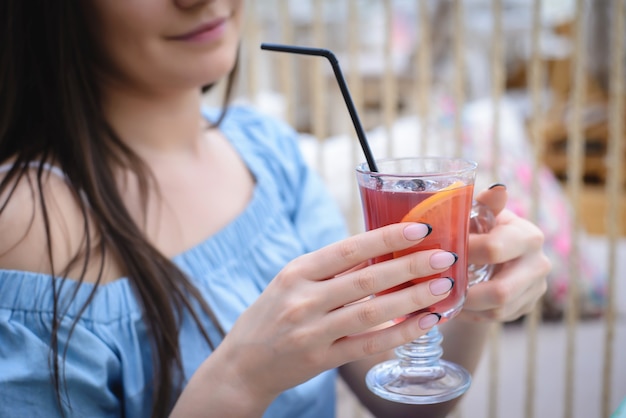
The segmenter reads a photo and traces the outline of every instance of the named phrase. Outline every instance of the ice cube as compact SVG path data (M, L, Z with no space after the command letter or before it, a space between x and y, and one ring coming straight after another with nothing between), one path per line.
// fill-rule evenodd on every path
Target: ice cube
M427 190L427 185L425 181L417 178L417 179L400 180L394 183L393 188L397 190L416 191L423 191Z

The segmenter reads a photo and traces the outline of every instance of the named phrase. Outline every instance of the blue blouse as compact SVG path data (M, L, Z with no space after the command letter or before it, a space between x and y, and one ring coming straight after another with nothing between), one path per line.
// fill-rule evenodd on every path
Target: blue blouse
M232 222L202 243L176 256L173 260L189 277L215 312L227 332L243 311L254 302L269 282L289 260L342 238L348 235L341 214L316 173L307 167L299 151L296 133L277 121L243 107L231 107L220 129L237 150L256 180L253 196L244 212ZM152 375L151 350L142 311L125 277L98 288L94 298L80 317L67 346L64 374L71 403L71 417L148 416L152 399ZM0 270L0 416L25 417L49 417L58 415L48 362L52 307L51 276L24 271ZM311 418L332 417L335 413L335 370L330 370L281 394L267 410L265 416L273 418ZM186 381L212 351L200 336L190 315L185 314L179 338ZM69 328L92 289L92 285L66 281L61 291L61 303L66 312L59 335L59 353L65 349ZM209 317L202 316L203 324L215 342L221 339ZM206 112L207 118L215 114Z

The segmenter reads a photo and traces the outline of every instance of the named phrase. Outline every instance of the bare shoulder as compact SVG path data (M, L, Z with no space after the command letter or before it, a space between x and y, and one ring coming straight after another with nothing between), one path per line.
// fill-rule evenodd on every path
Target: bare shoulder
M40 182L37 181L36 170L31 170L15 183L10 185L0 196L0 260L0 268L38 272L50 274L52 270L51 259L54 264L54 271L58 272L66 267L74 255L79 252L85 235L85 222L78 202L64 178L49 172L44 173ZM0 180L5 175L1 173Z

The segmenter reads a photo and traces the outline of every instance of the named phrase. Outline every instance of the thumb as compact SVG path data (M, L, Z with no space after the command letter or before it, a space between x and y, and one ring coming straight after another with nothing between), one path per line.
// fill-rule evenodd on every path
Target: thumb
M481 192L477 195L475 199L482 204L487 206L496 216L505 208L508 197L506 186L504 184L496 183L489 187L488 189Z

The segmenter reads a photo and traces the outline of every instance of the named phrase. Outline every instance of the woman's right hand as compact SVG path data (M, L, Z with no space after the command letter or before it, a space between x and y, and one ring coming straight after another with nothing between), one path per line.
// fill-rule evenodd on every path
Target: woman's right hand
M424 277L444 271L456 261L454 254L439 250L422 251L374 265L368 265L368 259L414 246L429 233L429 227L422 224L403 223L392 225L357 235L295 259L278 274L254 304L243 313L218 348L205 362L212 369L221 368L219 384L234 384L237 388L232 390L249 399L255 399L266 406L276 396L283 391L307 380L325 370L374 354L386 351L419 337L438 322L438 315L423 313L391 326L391 320L425 308L447 296L452 285L449 279L437 279L374 298L368 296L419 277Z

